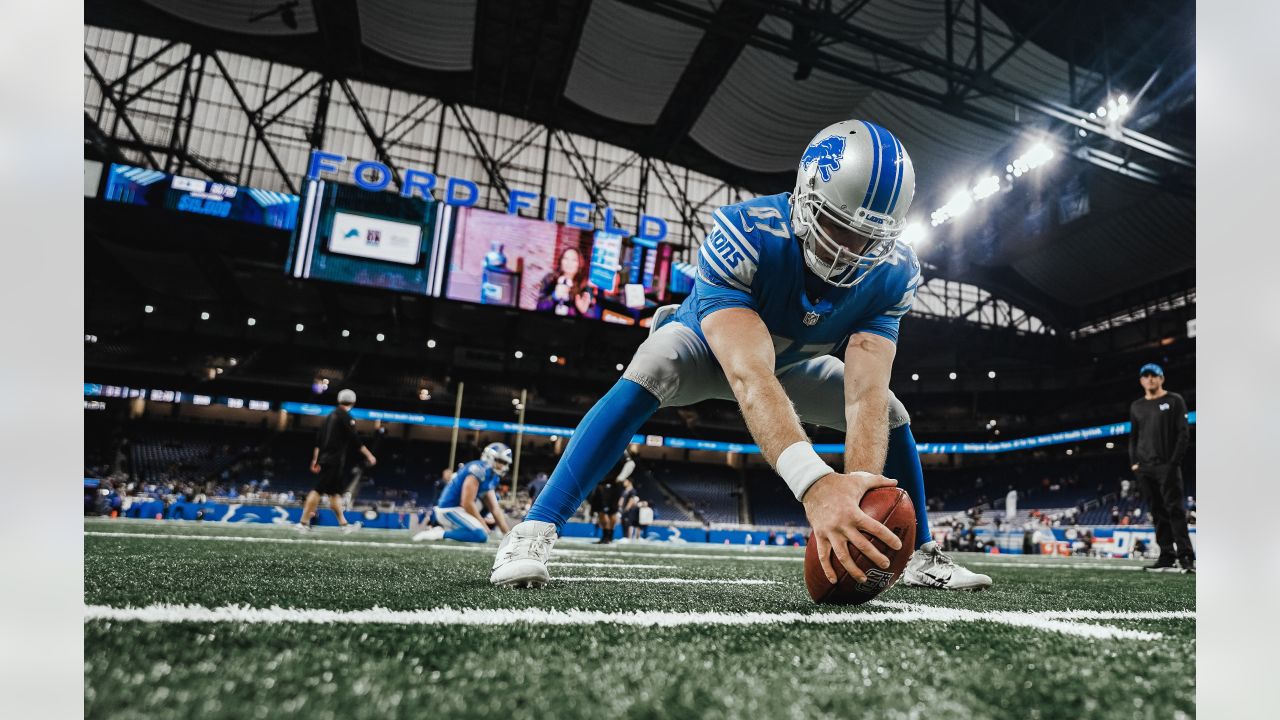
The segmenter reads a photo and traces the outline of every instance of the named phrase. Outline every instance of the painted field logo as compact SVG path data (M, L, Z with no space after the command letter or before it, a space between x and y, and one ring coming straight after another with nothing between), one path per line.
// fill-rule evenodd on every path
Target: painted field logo
M839 135L831 135L809 146L802 156L802 167L806 168L811 164L816 163L818 171L825 183L830 180L832 172L840 169L840 163L846 148L845 138Z

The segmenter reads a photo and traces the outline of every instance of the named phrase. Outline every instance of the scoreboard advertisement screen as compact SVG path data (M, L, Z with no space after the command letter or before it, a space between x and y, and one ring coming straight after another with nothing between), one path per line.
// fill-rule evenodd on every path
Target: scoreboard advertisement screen
M298 214L299 197L289 194L164 173L159 171L118 164L111 164L102 198L108 201L174 210L194 214L241 221L292 231Z
M306 185L299 219L288 259L288 270L294 277L318 279L423 295L438 295L443 270L441 254L435 251L440 241L441 215L448 215L452 209L437 202L416 197L406 198L393 193L371 192L352 185L310 179Z
M511 307L569 317L588 318L629 325L644 324L658 306L668 299L672 248L664 243L645 244L620 234L579 229L547 221L471 208L459 209L452 231L445 294L447 299Z

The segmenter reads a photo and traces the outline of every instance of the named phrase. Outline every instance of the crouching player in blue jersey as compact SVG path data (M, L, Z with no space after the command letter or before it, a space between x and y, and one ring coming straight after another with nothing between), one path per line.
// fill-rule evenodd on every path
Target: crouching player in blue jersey
M801 158L796 190L719 208L700 251L695 289L673 314L660 312L621 379L584 417L553 474L524 521L502 540L490 579L496 585L540 587L549 581L547 561L559 530L645 422L661 406L686 406L708 398L735 399L762 454L804 505L827 578L836 581L830 554L858 581L865 579L846 549L849 542L883 568L889 564L863 531L898 550L901 541L859 509L862 496L870 489L902 482L917 509L917 547L903 578L906 584L951 589L983 589L991 579L965 570L940 553L929 532L922 473L906 410L888 388L901 317L908 311L922 276L913 250L898 242L916 186L910 158L894 134L867 121L838 122L817 134ZM844 473L835 471L817 455L802 428L801 421L845 431Z
M500 531L506 534L510 529L506 516L498 502L496 492L497 485L512 464L512 450L503 443L491 443L483 449L480 459L463 465L453 476L442 492L434 512L434 517L438 525L418 533L412 539L416 541L431 541L447 539L463 542L484 543L488 538L488 527L481 514L478 503L481 498L492 515Z

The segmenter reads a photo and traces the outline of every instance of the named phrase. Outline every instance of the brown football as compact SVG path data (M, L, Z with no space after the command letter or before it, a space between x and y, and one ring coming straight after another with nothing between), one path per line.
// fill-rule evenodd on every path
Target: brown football
M896 582L913 552L916 530L915 510L912 502L904 490L894 487L882 487L869 490L861 500L860 507L865 513L883 524L901 540L902 549L895 553L880 540L868 535L876 548L889 558L890 566L886 569L878 568L851 543L848 549L857 566L868 576L864 583L856 582L837 560L833 551L829 561L837 574L837 583L829 582L822 569L818 556L813 534L809 534L805 559L805 580L809 593L816 603L856 605L870 601Z

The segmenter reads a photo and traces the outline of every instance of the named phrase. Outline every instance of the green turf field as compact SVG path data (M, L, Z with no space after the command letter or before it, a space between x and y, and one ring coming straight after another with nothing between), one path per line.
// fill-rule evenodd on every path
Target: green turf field
M670 544L597 546L562 541L553 557L553 585L540 591L491 588L487 580L495 546L411 545L407 533L367 530L348 536L326 529L304 536L275 526L115 520L85 522L85 710L88 717L361 718L731 718L1175 718L1195 715L1195 577L1136 572L1137 563L1053 558L966 556L959 560L995 578L995 588L976 595L896 587L860 609L819 607L810 602L802 580L802 553L795 549L745 551L739 547Z

